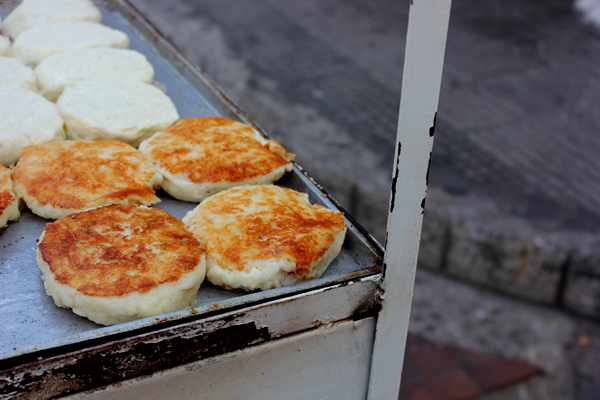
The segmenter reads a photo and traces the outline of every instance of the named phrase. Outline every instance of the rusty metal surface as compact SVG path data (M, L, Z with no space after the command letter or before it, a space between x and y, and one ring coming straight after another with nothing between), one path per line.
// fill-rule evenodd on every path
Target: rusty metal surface
M23 355L10 360L0 360L0 398L51 398L100 387L123 380L154 373L202 359L226 353L306 330L329 325L345 319L361 320L375 315L379 301L378 296L380 283L377 276L369 276L332 287L316 290L301 296L286 297L251 307L205 318L199 316L183 319L176 325L134 333L130 336L117 337L109 341L91 341L87 343L78 343L29 355Z
M382 248L346 213L348 233L341 253L330 266L322 278L297 285L261 292L224 291L204 283L198 294L199 306L111 327L101 327L64 309L57 308L44 290L35 260L36 242L47 222L24 209L19 221L11 224L0 238L0 318L2 325L0 332L0 361L5 365L12 365L14 360L44 352L51 352L80 343L88 343L121 335L132 336L139 332L159 330L190 318L199 318L206 314L257 303L305 292L320 287L381 272ZM198 68L189 62L174 48L125 1L98 2L102 12L104 24L126 32L130 38L130 47L145 54L155 68L155 80L166 87L167 93L175 104L182 118L202 116L221 115L252 124ZM276 184L308 193L311 201L336 210L339 206L296 164L294 170ZM163 202L156 206L180 218L196 205L174 200L164 193L158 192ZM4 17L15 2L0 2L0 16Z
M215 400L248 399L283 399L287 400L328 399L335 393L335 399L354 400L365 400L366 396L370 362L376 318L372 317L358 321L344 320L314 329L251 346L234 352L203 359L156 374L143 376L70 396L67 400L105 400L128 399L161 400L174 398L191 400L200 398Z

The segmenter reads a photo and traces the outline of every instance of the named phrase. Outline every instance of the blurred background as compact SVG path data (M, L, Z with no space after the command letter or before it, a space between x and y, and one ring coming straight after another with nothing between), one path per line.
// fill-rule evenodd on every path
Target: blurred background
M600 111L600 30L592 21L600 19L600 3L595 0L454 0L452 7L413 307L409 331L428 341L525 362L542 369L544 373L493 391L478 390L447 398L510 399L600 399ZM299 163L382 244L385 235L409 1L368 0L206 0L184 1L136 0L132 3L192 61L201 67L249 117L296 156ZM410 386L411 378L404 376L403 389ZM404 398L416 398L405 390Z

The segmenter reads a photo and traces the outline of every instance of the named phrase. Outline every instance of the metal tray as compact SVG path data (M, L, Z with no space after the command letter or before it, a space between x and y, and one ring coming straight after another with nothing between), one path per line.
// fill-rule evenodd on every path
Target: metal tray
M272 299L304 292L311 289L350 280L381 272L383 250L380 245L315 182L296 163L293 170L275 184L308 193L311 202L344 212L348 229L346 239L341 252L321 278L287 287L257 292L228 291L217 288L206 282L201 287L198 293L199 306L104 328L74 314L71 310L58 308L45 292L35 258L37 241L47 221L24 209L18 222L10 223L4 234L0 235L0 361L65 345L146 329L161 328L163 324L185 318L267 301ZM237 109L210 80L207 76L183 56L127 2L119 0L97 2L103 17L102 23L125 32L130 36L130 48L145 54L155 69L155 80L166 88L166 92L176 105L181 118L219 115L247 123L262 131ZM178 218L182 217L197 204L175 200L163 192L158 192L162 202L155 206L166 211ZM3 18L15 6L16 2L0 3L0 14Z

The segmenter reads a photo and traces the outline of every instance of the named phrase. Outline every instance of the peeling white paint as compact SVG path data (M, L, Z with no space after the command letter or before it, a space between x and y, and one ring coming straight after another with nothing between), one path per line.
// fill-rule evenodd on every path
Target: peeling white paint
M382 306L378 319L370 379L368 398L372 400L396 400L398 396L412 297L423 215L422 205L426 194L426 178L433 142L432 122L436 117L438 103L450 10L451 0L415 0L411 1L397 135L394 171L388 221L386 251L384 261L384 274Z

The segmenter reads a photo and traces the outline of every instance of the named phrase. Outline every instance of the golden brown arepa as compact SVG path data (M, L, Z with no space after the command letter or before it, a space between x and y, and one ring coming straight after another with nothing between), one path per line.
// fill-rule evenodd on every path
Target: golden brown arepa
M123 204L150 205L160 202L154 191L154 187L158 187L162 178L156 171L151 162L132 146L119 141L99 141L95 142L77 141L64 141L27 147L14 169L13 176L15 192L35 214L45 218L58 219L72 213L110 204Z
M195 305L197 291L205 276L205 256L200 244L178 219L159 209L119 204L99 208L67 216L47 225L40 238L37 253L37 260L47 292L58 306L72 309L77 314L103 325L110 325L173 311Z
M267 184L275 182L285 173L292 169L293 154L287 153L282 146L271 140L266 140L248 125L221 117L185 118L167 130L158 133L140 145L140 151L153 161L158 171L162 174L164 179L161 187L175 198L186 201L197 202L217 193L232 187L251 184Z
M11 178L11 170L0 165L0 232L4 231L9 221L17 221L20 215L18 200L13 191L13 184Z
M343 214L318 205L311 205L306 194L273 185L258 185L233 188L206 199L186 215L183 221L207 249L207 280L216 285L231 289L264 290L320 277L340 251L344 240L346 229Z

